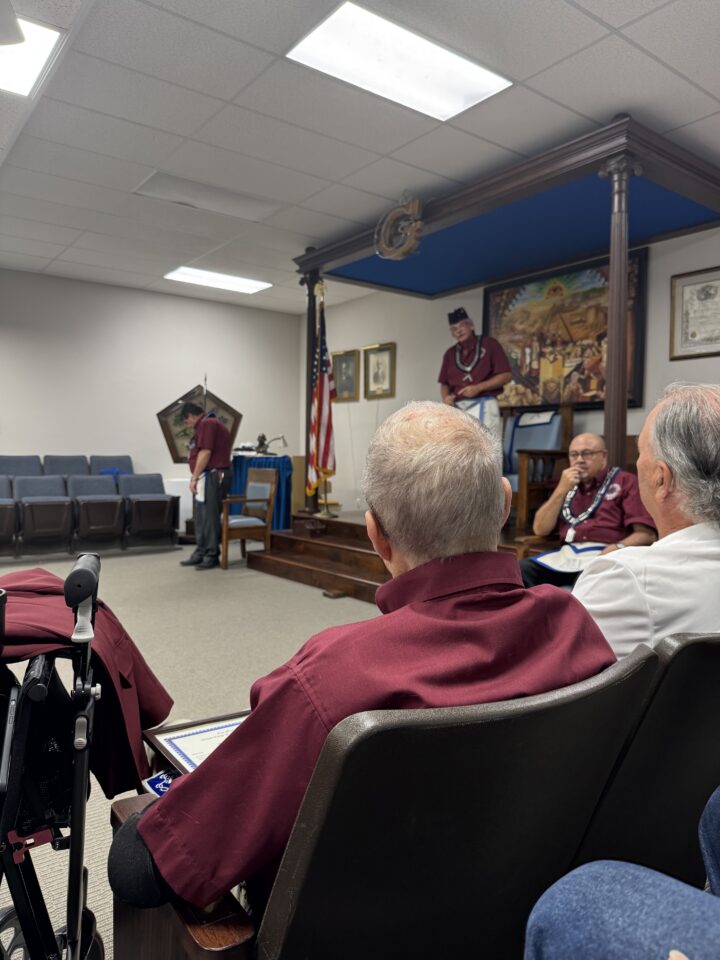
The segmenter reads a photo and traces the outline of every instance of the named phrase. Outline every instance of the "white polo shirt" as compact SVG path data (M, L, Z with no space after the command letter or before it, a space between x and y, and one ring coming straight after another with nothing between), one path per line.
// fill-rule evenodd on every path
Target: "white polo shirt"
M668 535L647 547L630 547L600 556L580 575L572 593L586 607L619 658L629 654L639 642L654 643L671 634L685 632L720 632L720 524L699 523Z

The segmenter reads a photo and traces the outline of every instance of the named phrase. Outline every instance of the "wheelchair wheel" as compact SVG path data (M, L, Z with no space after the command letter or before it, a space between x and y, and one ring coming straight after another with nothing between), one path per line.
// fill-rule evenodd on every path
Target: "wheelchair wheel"
M30 960L30 959L15 908L10 907L0 911L0 960ZM92 941L84 960L104 960L105 956L104 943L99 933L95 931ZM61 950L65 956L65 931L61 929L55 933Z

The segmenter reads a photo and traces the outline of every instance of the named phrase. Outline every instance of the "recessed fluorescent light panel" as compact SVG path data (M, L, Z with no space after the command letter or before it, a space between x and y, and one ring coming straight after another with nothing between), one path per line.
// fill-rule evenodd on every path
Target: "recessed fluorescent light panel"
M165 279L205 286L247 294L253 294L269 288L273 284L226 274L202 270L184 266L165 275Z
M0 47L0 89L28 97L45 69L57 45L61 35L59 31L19 18L17 19L25 38L24 42Z
M287 54L288 58L440 120L447 120L483 100L512 85L510 81L350 2L346 2Z

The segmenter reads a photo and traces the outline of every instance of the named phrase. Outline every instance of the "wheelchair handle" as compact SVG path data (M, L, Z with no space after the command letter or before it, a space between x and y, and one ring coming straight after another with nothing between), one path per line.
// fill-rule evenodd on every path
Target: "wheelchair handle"
M74 609L80 606L82 602L90 598L95 599L97 595L100 569L100 557L96 554L87 553L79 556L64 583L64 593L66 605Z
M7 593L4 589L0 589L0 648L2 647L5 634L5 610L7 602Z

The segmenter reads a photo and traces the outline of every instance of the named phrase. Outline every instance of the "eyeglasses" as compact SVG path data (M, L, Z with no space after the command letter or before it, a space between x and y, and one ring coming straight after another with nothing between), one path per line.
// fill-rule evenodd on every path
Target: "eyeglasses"
M569 451L568 456L569 460L586 459L607 452L604 450L582 450L580 451Z

